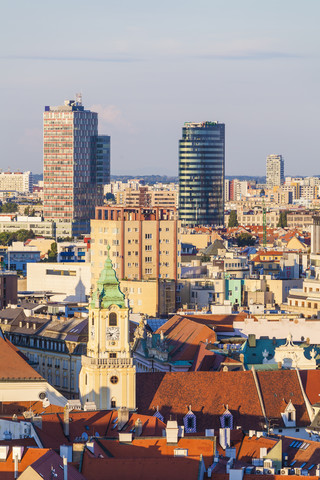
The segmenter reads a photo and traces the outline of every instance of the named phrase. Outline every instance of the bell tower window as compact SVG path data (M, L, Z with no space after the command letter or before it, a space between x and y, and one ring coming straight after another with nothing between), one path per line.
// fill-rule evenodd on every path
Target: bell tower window
M117 326L117 314L113 312L112 311L109 315L109 326Z

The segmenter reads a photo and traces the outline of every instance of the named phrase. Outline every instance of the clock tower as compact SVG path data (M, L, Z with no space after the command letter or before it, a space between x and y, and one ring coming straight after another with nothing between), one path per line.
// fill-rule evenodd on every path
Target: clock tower
M135 369L129 343L129 310L126 305L124 295L120 289L118 280L109 255L109 246L108 255L98 281L96 289L92 295L89 306L87 356L82 356L82 365L79 378L80 397L83 404L87 402L95 402L97 409L108 409L124 407L135 410Z

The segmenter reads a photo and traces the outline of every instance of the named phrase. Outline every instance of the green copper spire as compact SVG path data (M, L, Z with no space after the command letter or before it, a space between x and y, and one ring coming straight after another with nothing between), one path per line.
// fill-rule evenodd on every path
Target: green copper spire
M107 249L107 258L105 262L104 266L97 283L97 288L93 294L91 300L91 308L107 308L113 305L117 305L124 308L126 307L125 302L125 295L121 292L118 279L117 279L115 270L113 268L109 253L110 247L108 244Z

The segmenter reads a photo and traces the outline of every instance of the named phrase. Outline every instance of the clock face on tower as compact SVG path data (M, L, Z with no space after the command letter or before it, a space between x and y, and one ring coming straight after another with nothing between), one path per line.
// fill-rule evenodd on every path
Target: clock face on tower
M119 328L117 327L107 327L106 332L106 340L109 341L114 341L119 340Z

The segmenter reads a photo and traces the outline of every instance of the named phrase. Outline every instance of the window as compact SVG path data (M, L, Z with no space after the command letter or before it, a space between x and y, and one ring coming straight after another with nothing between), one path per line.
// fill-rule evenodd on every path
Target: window
M152 245L145 245L145 250L148 251L152 251Z
M109 326L117 326L117 314L115 312L111 312L109 315Z
M145 262L147 263L151 263L152 261L152 257L145 257Z
M117 358L117 353L113 352L112 351L109 355L109 358L113 358L111 359Z
M111 408L116 408L116 400L113 398L111 401Z
M118 382L118 378L117 376L113 376L110 378L110 382L113 384L117 384Z
M146 235L145 233L145 239L152 239L152 234L151 233L147 233Z

